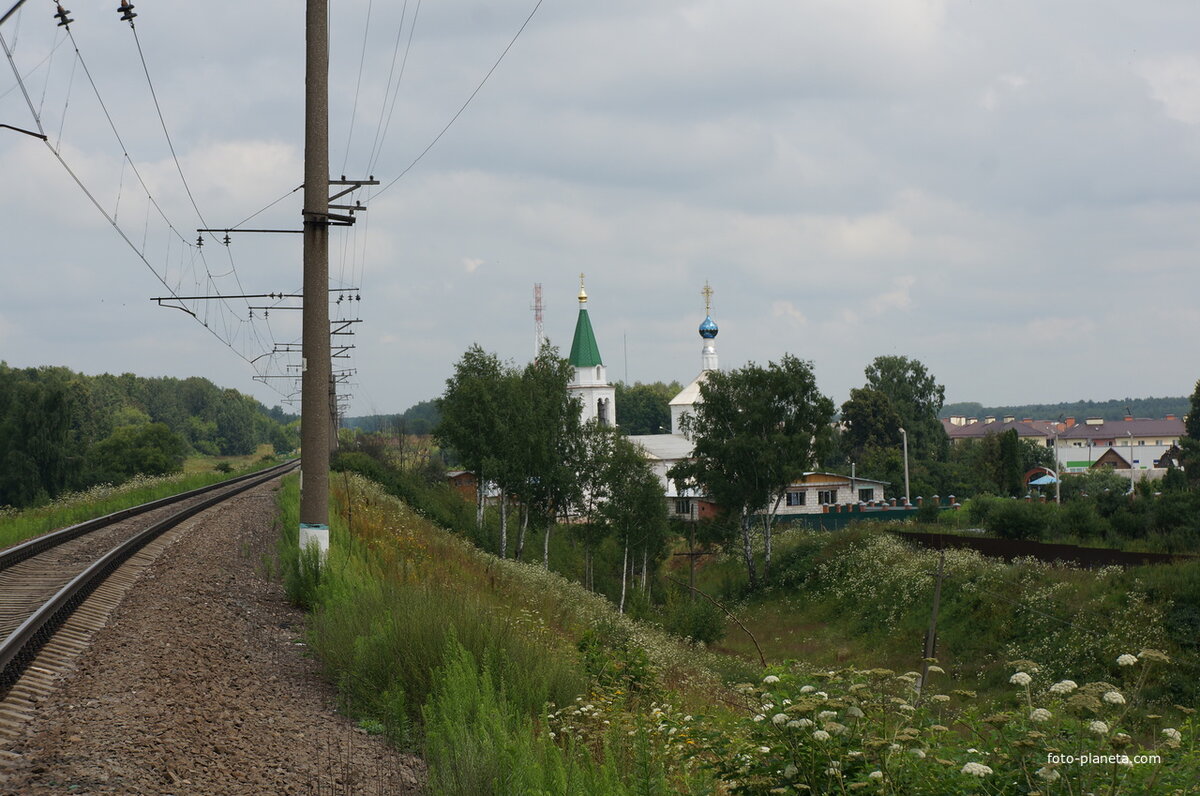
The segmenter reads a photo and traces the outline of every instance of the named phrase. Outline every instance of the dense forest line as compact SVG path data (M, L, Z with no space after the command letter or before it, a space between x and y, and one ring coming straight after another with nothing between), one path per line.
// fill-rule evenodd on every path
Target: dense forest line
M976 402L961 402L944 405L938 415L943 418L958 415L983 419L990 416L1000 418L1011 415L1018 419L1055 420L1062 418L1073 417L1080 421L1089 417L1100 417L1106 420L1122 420L1130 412L1134 417L1161 419L1171 414L1183 419L1191 406L1187 396L1171 397L1128 398L1103 401L1084 400L1051 404L1038 404L986 407Z
M279 452L291 451L298 443L295 427L278 407L268 410L261 403L232 389L223 389L202 378L145 378L130 374L89 376L58 367L15 369L0 361L0 506L25 507L40 504L68 491L84 489L99 483L118 483L138 473L157 475L177 471L188 453L211 455L246 455L262 444L269 443Z

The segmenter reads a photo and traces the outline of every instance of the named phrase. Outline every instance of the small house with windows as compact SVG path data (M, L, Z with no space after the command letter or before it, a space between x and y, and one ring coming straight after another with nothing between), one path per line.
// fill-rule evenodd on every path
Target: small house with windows
M815 514L825 512L828 505L856 505L862 503L876 503L885 500L884 489L889 483L872 479L821 472L808 472L787 487L777 512L779 516L799 514Z

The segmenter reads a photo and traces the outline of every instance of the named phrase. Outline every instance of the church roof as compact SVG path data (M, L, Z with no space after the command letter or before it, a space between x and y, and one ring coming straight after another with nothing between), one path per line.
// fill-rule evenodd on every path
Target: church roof
M569 358L570 365L577 367L591 367L603 364L586 307L581 307L579 313Z
M675 406L680 405L691 406L700 401L700 385L707 380L708 370L701 372L690 384L685 387L669 402L669 406Z
M629 440L639 446L645 451L647 458L663 461L671 461L685 459L690 457L694 446L691 440L681 434L659 434L655 435L633 435L628 437Z

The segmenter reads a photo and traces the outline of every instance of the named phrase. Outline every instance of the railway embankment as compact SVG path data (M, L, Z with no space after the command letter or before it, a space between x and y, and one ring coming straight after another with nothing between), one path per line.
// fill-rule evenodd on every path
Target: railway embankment
M305 655L303 613L289 605L272 569L278 532L275 503L276 479L201 513L164 535L153 561L147 564L66 673L35 703L23 732L0 745L0 793L39 795L73 792L140 794L413 793L422 782L422 764L361 731L338 713L335 691L320 677L316 662Z

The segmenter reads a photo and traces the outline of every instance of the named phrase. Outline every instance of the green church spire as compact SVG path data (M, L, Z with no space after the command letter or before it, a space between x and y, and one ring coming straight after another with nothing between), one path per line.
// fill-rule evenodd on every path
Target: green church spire
M580 308L571 349L569 359L571 365L578 368L593 367L603 364L587 309L587 296L584 286L584 276L581 272L580 277L581 284L578 299L580 304Z

